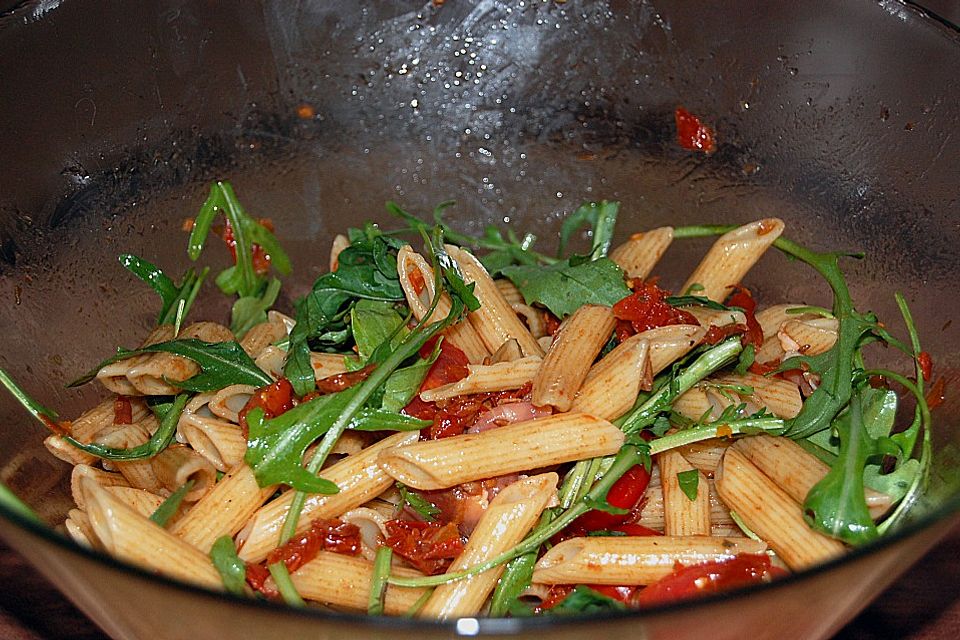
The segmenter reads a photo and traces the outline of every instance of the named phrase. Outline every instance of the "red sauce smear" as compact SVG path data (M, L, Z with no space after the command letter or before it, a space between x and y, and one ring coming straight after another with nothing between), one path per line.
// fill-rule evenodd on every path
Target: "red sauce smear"
M708 562L685 567L677 564L673 572L669 575L643 589L634 600L637 605L646 606L672 602L724 590L769 581L787 575L786 571L772 566L770 559L764 555L740 554L729 560Z
M709 154L716 150L715 134L713 129L704 123L697 117L681 106L675 109L675 118L678 144L685 149L702 152Z
M464 544L457 527L454 523L423 522L400 520L391 520L386 522L387 537L386 545L425 574L432 575L442 573L463 550Z

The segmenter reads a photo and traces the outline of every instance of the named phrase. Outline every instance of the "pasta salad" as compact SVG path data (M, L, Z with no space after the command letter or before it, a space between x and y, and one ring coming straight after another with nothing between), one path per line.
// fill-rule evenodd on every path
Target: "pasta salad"
M429 222L387 203L399 226L389 231L369 223L333 239L328 269L288 314L273 308L291 263L267 221L248 216L228 183L218 181L189 228L188 256L197 261L212 231L223 239L235 262L214 280L234 301L229 325L186 319L210 269L190 269L178 283L144 258L123 254L119 262L160 294L157 324L138 348L121 349L70 384L98 384L108 393L101 403L69 422L36 402L3 371L0 380L50 432L44 442L53 455L72 465L71 487L75 504L63 526L73 541L171 578L245 597L280 599L292 605L439 619L472 616L560 615L646 607L770 580L834 559L895 527L925 484L931 453L925 383L931 380L932 359L922 351L906 301L897 293L908 340L897 339L875 316L854 307L836 253L816 253L785 238L783 222L772 217L740 226L664 227L635 233L613 245L618 203L586 203L563 220L556 255L534 250L535 237L489 227L479 238L449 228L440 205ZM830 309L795 303L760 304L741 281L770 247L805 263L823 277L835 300ZM651 274L672 243L693 237L717 239L674 296ZM911 373L872 368L863 352L873 342L903 351ZM592 244L583 255L568 250L584 234ZM2 485L0 500L28 512Z

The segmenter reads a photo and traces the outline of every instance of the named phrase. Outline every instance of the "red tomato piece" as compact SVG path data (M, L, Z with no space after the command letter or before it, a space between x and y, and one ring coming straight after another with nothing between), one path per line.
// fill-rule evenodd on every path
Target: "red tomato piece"
M123 425L128 425L132 423L132 406L129 398L125 396L118 396L114 401L114 424Z
M628 605L632 603L636 593L639 587L622 585L618 586L608 585L596 585L593 584L585 586L603 595Z
M729 560L712 562L684 567L678 564L671 574L643 589L636 597L636 603L640 605L652 605L666 603L728 589L764 582L786 575L785 571L772 566L770 559L764 555L740 554Z
M464 545L457 526L453 523L423 522L400 520L391 520L386 523L387 536L386 543L396 553L408 561L425 574L430 575L441 573L463 551Z
M710 345L716 344L733 335L741 334L744 335L747 333L748 329L746 325L737 323L738 324L729 324L722 326L710 326L702 340L703 343Z
M280 594L274 589L270 589L266 588L266 582L270 575L269 571L265 564L259 563L251 563L246 565L245 578L247 583L256 591L263 593L269 597L276 597Z
M917 355L917 361L921 369L923 380L928 383L932 378L933 360L928 352L922 351Z
M662 536L662 533L639 524L633 523L626 523L611 528L610 531L622 533L628 536Z
M259 275L264 275L268 273L270 264L270 257L259 244L253 243L252 250L251 260L254 271ZM223 228L221 235L230 252L235 263L236 261L236 242L231 223L227 220ZM260 219L258 223L272 232L273 230L273 224L267 219Z
M749 290L738 285L736 285L732 294L726 301L726 306L739 307L743 309L746 319L746 331L742 339L744 346L751 344L758 349L763 345L764 337L762 328L756 318L755 314L756 306L756 302Z
M446 384L457 382L467 376L469 372L467 367L469 361L465 353L446 339L441 342L439 354L420 387L420 391L430 390ZM436 338L423 345L420 350L420 356L427 359L432 353L436 343Z
M705 124L697 117L681 106L675 109L675 120L677 131L677 140L679 145L685 149L696 151L702 151L708 154L712 153L716 147L715 134L712 128Z
M699 325L697 319L690 313L667 304L665 300L670 294L652 282L644 282L634 280L634 292L613 305L614 316L619 320L629 321L634 333L638 333L658 327L679 324L690 324Z
M290 572L295 571L315 558L322 549L346 555L356 556L361 552L360 531L356 525L335 519L319 519L313 521L308 530L295 536L284 545L272 551L267 557L267 565L282 561Z
M327 394L339 392L349 388L365 380L376 368L377 364L369 364L358 370L335 374L316 381L317 390L322 394Z
M256 390L238 414L239 422L244 435L248 435L248 427L246 417L249 412L255 408L262 408L267 419L283 414L294 406L294 397L292 385L286 378L280 378L275 382Z
M607 502L612 506L628 510L633 509L643 496L645 492L650 479L649 473L643 465L636 465L630 469L613 484L607 495ZM578 533L610 529L621 525L629 518L629 514L616 514L594 509L582 515L572 522L568 529Z

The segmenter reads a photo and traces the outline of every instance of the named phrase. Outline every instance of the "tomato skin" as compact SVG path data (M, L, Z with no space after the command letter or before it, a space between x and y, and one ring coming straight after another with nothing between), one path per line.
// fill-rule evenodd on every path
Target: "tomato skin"
M763 345L764 339L763 330L755 316L756 302L749 290L738 285L736 285L732 294L726 301L726 306L739 307L743 309L746 319L746 329L742 341L745 346L751 344L758 349Z
M923 379L925 382L929 382L932 378L933 361L929 353L922 350L917 356L917 361L920 367Z
M786 575L786 571L772 566L770 558L764 555L740 554L729 560L710 562L684 567L678 564L671 574L643 589L635 598L636 605L647 606L667 603L733 588L769 581Z
M716 147L715 134L712 128L702 123L699 118L680 106L675 109L675 120L677 131L677 140L679 145L685 149L696 151L702 151L708 154L712 153Z
M424 522L401 520L389 520L385 525L388 536L384 543L426 575L442 573L452 560L462 553L464 545L456 525L452 523Z
M662 289L654 283L634 280L633 284L634 292L613 305L613 311L616 319L622 321L628 321L635 334L658 327L679 324L688 324L699 325L697 319L688 312L674 307L666 303L665 299L670 293ZM622 339L626 328L618 324L618 338Z
M280 377L275 383L256 389L245 405L238 414L239 424L245 436L249 433L246 417L249 412L255 408L262 408L266 419L277 417L294 407L294 395L291 383L285 378Z
M420 391L430 390L446 384L457 382L467 376L469 372L468 368L469 360L465 353L447 340L445 339L441 342L438 357L431 367L421 386ZM421 357L426 358L431 355L435 347L437 338L435 337L422 346L419 353Z
M613 484L607 495L607 502L612 506L624 509L633 509L642 497L649 483L650 474L642 464L631 468ZM568 529L576 535L586 532L613 529L622 525L629 518L630 514L614 514L594 509L582 515L572 522Z

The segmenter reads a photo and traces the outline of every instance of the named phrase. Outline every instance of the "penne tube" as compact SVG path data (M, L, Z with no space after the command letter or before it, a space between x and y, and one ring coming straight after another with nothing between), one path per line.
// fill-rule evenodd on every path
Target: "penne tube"
M314 372L314 377L318 380L347 371L343 354L320 353L311 352L310 357L311 366ZM286 360L287 352L283 349L272 345L265 348L255 360L255 364L261 369L276 380L283 376L283 370Z
M784 323L791 320L801 319L805 320L814 317L812 314L806 314L790 313L791 310L802 308L805 305L797 304L778 304L761 310L756 312L755 317L762 330L765 339L775 336Z
M373 563L363 558L350 556L321 550L316 557L291 574L291 579L298 593L305 599L357 611L367 611L374 569ZM385 594L384 612L389 615L402 615L409 612L426 591L422 588L408 588L388 585ZM392 575L403 577L422 577L418 571L401 567L391 568Z
M681 447L677 449L690 464L701 471L709 477L713 475L725 451L732 443L730 439L721 437L709 439Z
M247 439L238 425L215 418L205 417L185 410L178 425L178 431L184 441L218 470L224 472L242 462L247 449Z
M812 487L827 475L829 467L789 438L758 435L739 439L734 446L741 453L795 501L802 505ZM865 492L866 502L872 518L877 519L887 512L892 505L891 496L866 487Z
M208 553L217 539L225 535L233 537L259 508L263 505L276 490L275 486L260 488L250 467L242 463L227 474L182 517L170 529L171 533L204 553Z
M84 413L76 419L70 422L70 435L82 443L89 443L99 433L106 428L115 424L116 420L115 411L115 403L117 398L112 397L103 401L92 409ZM130 416L132 422L138 422L147 417L151 412L141 398L131 397L126 399L130 404L131 411Z
M609 257L617 264L628 278L646 279L672 242L673 238L673 227L666 226L634 234L625 242L612 250Z
M573 404L574 399L597 356L609 339L616 322L611 307L597 305L584 305L567 318L561 326L533 379L532 400L536 406L553 406L558 411L568 411Z
M480 262L470 253L448 244L445 248L459 266L467 283L475 283L474 293L482 305L479 309L468 314L468 319L487 348L488 353L494 353L507 340L516 339L524 356L544 356L543 351L537 341L516 315Z
M493 558L519 543L537 522L544 509L552 502L556 503L556 490L559 479L556 473L551 472L518 480L500 491L487 508L470 537L463 551L452 564L448 572L462 571ZM441 620L478 614L504 571L505 565L499 566L455 582L438 586L417 615L421 617Z
M511 303L510 306L514 313L522 319L531 334L539 343L539 339L548 335L547 326L544 317L543 312L531 306L524 303ZM503 344L508 344L508 341Z
M511 306L525 304L525 300L517 287L509 279L503 278L496 278L494 283L503 297Z
M723 310L711 309L696 305L691 305L683 308L688 312L695 317L702 327L706 327L715 326L719 327L731 324L746 324L746 316L742 311L736 310Z
M653 484L654 478L651 478L651 484L644 493L642 509L637 523L654 530L663 532L665 528L665 523L662 487L658 484ZM730 515L729 511L717 495L713 481L708 479L707 484L709 488L711 531L710 535L723 537L721 532L735 529L738 536L743 534Z
M124 359L107 365L100 369L95 378L110 391L119 395L137 396L142 393L132 384L127 375L131 369L143 364L150 360L153 354L145 354ZM159 325L151 332L139 347L148 346L173 339L174 335L174 329L172 325Z
M208 460L192 449L183 445L176 444L169 446L151 459L152 465L158 481L165 490L171 493L177 490L191 480L194 484L183 499L187 502L194 502L200 499L212 488L216 481L216 469Z
M709 489L705 476L686 461L679 452L671 450L657 455L657 461L660 467L661 488L663 499L664 531L667 536L711 536L711 507ZM698 478L695 498L691 500L681 488L678 473L695 472Z
M680 292L687 293L695 284L704 287L693 292L721 303L730 292L733 286L738 284L769 247L783 232L784 224L781 220L774 218L767 218L741 226L721 236L714 244L683 286Z
M207 409L215 416L233 423L239 423L239 413L257 389L251 385L234 384L219 390L207 401Z
M804 521L802 507L737 449L731 446L727 451L716 473L715 486L721 498L731 510L735 512L748 528L768 543L781 559L793 570L803 569L826 561L844 553L845 547L841 542L813 530Z
M485 431L386 449L379 454L378 463L387 474L411 487L428 490L440 489L475 480L546 467L557 464L616 453L623 444L624 434L620 429L605 420L581 413L565 413L518 423Z
M419 439L419 432L405 432L390 436L354 455L345 458L323 470L322 476L336 484L340 490L336 495L312 494L307 497L300 515L296 529L298 533L306 530L314 519L336 517L371 500L393 484L393 479L377 463L378 457L383 450L399 450ZM295 492L287 492L258 509L242 529L238 537L240 558L247 562L260 562L278 545L280 532Z
M559 543L546 552L535 565L532 581L536 583L557 584L647 585L669 575L678 563L685 566L707 562L728 560L740 553L755 554L765 553L767 547L766 543L746 538L718 538L705 536L628 536L624 537L590 537L572 538Z
M341 521L356 525L360 531L361 553L366 560L374 561L377 549L381 541L386 539L389 535L386 528L386 522L396 515L394 508L387 512L382 512L368 506L354 508L338 517Z
M609 420L614 420L628 411L633 405L641 389L649 387L652 381L649 358L649 344L642 334L637 334L625 340L591 368L572 405L571 410L585 413Z
M706 329L696 325L671 325L656 328L637 334L648 342L651 374L656 375L677 360L682 357L697 345L706 333Z
M833 347L837 340L838 323L835 318L815 318L807 320L790 320L784 323L776 335L781 348L785 354L796 352L809 356L821 354Z
M150 437L150 432L147 426L151 424L155 426L156 420L149 417L140 422L128 425L116 425L104 431L96 438L96 442L103 445L116 448L132 448L146 443ZM161 485L149 459L133 460L113 463L115 467L133 487L156 493L161 492Z
M731 385L749 387L753 389L753 394L739 394L744 401L759 408L765 408L778 417L789 419L799 414L803 403L799 388L794 382L775 377L768 377L748 372L742 375L727 374L714 377L709 380L721 385Z
M417 320L423 319L430 307L434 293L434 271L423 256L413 250L408 244L399 250L397 260L398 276L409 306ZM470 363L482 363L490 353L480 336L466 319L446 329L445 334L452 344L463 350ZM440 321L449 314L452 304L449 296L446 292L442 292L433 314L429 317L431 322Z
M288 335L287 325L281 317L274 317L251 327L239 342L242 349L252 358L256 358L268 347L284 338Z
M467 365L468 375L457 382L444 385L420 392L421 399L428 402L452 398L461 395L517 389L533 379L535 374L541 366L542 358L535 356L529 356L516 360L487 365Z
M218 572L205 554L182 541L158 525L129 507L91 479L82 479L80 488L85 494L87 512L92 530L107 552L116 558L164 576L200 586L217 590L222 589L222 582Z
M498 350L489 357L489 364L495 364L503 362L518 360L523 357L518 344L515 340L508 340L502 344Z
M173 395L181 390L172 383L185 380L200 372L199 366L190 359L169 353L162 352L149 355L146 360L140 361L129 367L125 377L140 395ZM224 342L234 339L233 334L224 326L211 322L197 322L186 327L180 332L179 338L194 338L209 342Z
M706 416L709 420L716 420L721 412L701 386L694 386L676 398L671 408L673 411L691 420L698 421L702 419ZM720 408L724 408L731 402L727 401Z
M79 509L72 509L68 512L68 516L64 523L66 529L69 536L79 545L86 548L102 550L102 546L99 542L94 533L86 513Z
M89 465L83 464L79 464L73 467L71 474L71 494L75 503L79 509L83 510L85 507L83 500L83 494L80 488L80 481L84 478L90 478L99 485L104 487L115 486L124 486L129 488L130 484L122 474L104 471Z
M148 491L127 486L107 486L101 485L112 495L119 500L142 516L149 518L164 501L163 497Z

